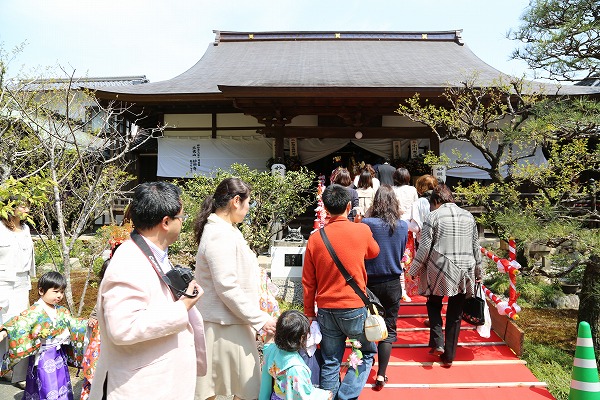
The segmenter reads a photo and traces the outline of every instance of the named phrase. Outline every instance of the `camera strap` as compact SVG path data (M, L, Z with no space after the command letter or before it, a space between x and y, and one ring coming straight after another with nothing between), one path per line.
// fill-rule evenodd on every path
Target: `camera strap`
M175 301L179 300L179 297L172 286L171 281L168 276L165 275L157 261L152 251L146 242L137 231L131 231L130 237L133 241L140 249L148 259L153 268L158 275L161 279L167 286L170 290L172 294Z

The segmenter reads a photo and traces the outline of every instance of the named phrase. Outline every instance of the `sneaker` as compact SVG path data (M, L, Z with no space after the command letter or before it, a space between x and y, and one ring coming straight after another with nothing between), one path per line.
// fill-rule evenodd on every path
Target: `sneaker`
M22 381L18 382L15 382L12 384L13 386L22 390L25 390L26 386L26 381Z
M412 299L407 295L403 295L402 297L402 301L407 302L412 302Z

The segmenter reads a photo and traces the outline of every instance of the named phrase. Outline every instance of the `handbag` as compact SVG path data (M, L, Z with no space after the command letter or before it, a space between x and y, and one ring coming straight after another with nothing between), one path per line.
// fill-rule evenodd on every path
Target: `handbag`
M464 307L463 305L462 319L468 323L472 325L479 326L485 324L485 300L483 297L483 292L482 288L481 283L477 283L475 295L465 300Z
M366 306L368 314L365 321L364 330L367 340L373 342L380 341L386 339L388 335L387 327L383 318L378 309L384 309L376 295L366 288L366 294L362 292L354 279L345 268L337 256L323 228L321 228L320 233L324 243L334 262L340 271L346 281L358 295Z

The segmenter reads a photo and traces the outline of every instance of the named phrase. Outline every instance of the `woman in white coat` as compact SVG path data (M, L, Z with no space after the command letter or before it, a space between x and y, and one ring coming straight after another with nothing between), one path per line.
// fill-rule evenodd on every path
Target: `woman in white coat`
M29 308L29 292L31 288L31 277L35 276L35 264L33 243L28 225L24 222L29 212L29 204L17 198L12 198L8 200L14 203L13 213L6 218L0 218L0 325ZM12 382L25 381L27 362L22 362L13 369ZM0 357L7 350L7 346L0 342Z
M394 186L393 188L399 203L400 209L401 219L409 222L411 215L411 208L414 202L418 201L418 194L416 188L410 185L411 176L408 170L404 168L399 168L393 173Z
M257 257L250 248L236 225L243 221L249 209L250 189L248 185L238 178L226 178L217 187L214 194L205 199L194 225L195 238L198 245L195 274L197 282L201 282L204 292L202 300L196 304L204 319L207 351L207 375L198 378L196 388L196 399L204 400L219 395L233 395L242 399L258 399L261 377L258 351L256 345L256 333L261 329L268 333L274 333L277 320L259 308L259 280L260 272Z
M409 231L414 232L416 235L417 244L420 240L423 224L430 212L430 206L429 199L433 190L438 184L438 180L431 175L427 174L419 177L415 183L415 187L420 197L417 201L412 204L411 215L410 213L411 218L409 224Z

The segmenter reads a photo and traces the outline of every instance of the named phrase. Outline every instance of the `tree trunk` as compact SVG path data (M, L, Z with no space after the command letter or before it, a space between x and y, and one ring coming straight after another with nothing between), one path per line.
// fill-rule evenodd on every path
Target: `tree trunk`
M65 223L61 199L59 190L56 184L53 187L54 205L58 227L61 252L61 254L63 261L63 275L66 279L67 285L65 289L65 296L69 310L72 314L75 311L72 293L71 278L70 253L66 238L65 227ZM53 147L50 150L52 156L50 158L51 162L50 165L52 178L54 182L58 182L57 169L54 162L54 156Z
M580 295L580 304L578 316L578 322L585 321L589 323L591 329L597 364L600 356L600 266L600 257L596 256L592 256L585 269L582 283L582 287Z

